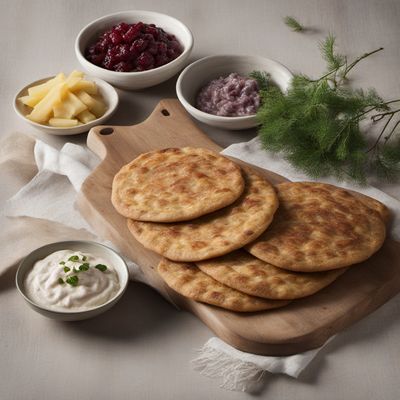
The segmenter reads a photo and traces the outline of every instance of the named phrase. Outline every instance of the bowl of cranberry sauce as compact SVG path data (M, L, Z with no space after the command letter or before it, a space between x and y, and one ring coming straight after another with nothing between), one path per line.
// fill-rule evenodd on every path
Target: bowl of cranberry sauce
M83 28L78 35L75 42L75 53L82 67L92 75L104 80L118 87L131 90L147 88L165 81L175 75L184 67L193 47L193 37L189 29L181 22L174 18L167 15L148 11L133 10L106 15L92 22Z
M251 72L256 71L264 72L269 75L271 84L275 85L283 92L287 91L292 75L288 69L277 61L258 56L238 55L219 55L215 56L209 56L196 61L185 68L177 79L176 90L178 98L187 111L196 119L209 125L224 129L235 130L254 128L258 123L256 115L260 102L258 83L250 77Z

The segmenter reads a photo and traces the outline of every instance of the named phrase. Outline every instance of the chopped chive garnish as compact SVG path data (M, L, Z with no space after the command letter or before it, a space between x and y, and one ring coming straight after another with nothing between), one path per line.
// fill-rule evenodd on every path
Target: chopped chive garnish
M64 280L61 278L59 278L58 281L59 284L64 284Z
M70 271L71 269L68 267L64 267L64 272L66 273Z
M69 261L75 262L79 261L79 256L75 255L71 256L68 260Z
M86 261L87 259L87 257L86 256L82 256L82 261Z
M84 263L80 265L79 270L82 271L87 271L89 268L89 263Z
M60 261L62 262L59 262L60 265L65 265L65 261Z
M103 272L105 272L107 270L107 266L102 264L98 264L94 267L97 269Z
M72 276L71 276L66 279L66 283L70 284L72 286L77 286L79 280L78 276L74 275Z
M73 272L78 273L81 271L75 267L73 268Z

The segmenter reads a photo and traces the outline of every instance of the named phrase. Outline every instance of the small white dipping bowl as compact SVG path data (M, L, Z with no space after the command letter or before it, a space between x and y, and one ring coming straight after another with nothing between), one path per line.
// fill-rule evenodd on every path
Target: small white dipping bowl
M154 86L169 79L177 73L184 67L193 47L193 37L191 31L180 21L170 16L156 12L136 10L120 12L104 16L92 22L83 28L79 33L75 42L75 52L79 62L85 70L94 76L101 78L118 87L130 90L136 90ZM164 29L167 33L175 35L178 40L183 47L183 52L175 59L169 63L153 69L139 72L118 72L102 68L88 61L85 57L85 51L87 47L96 41L100 35L122 21L130 24L140 22L150 24L154 24L158 27Z
M20 264L16 276L16 286L21 295L32 309L48 318L65 321L71 321L82 320L94 317L106 311L118 302L127 288L129 277L128 269L124 260L115 251L108 247L98 243L87 241L64 241L49 244L39 248L30 253ZM36 303L26 295L25 284L25 276L33 267L36 262L57 251L66 249L74 251L80 251L89 253L102 258L113 266L119 278L120 288L114 297L103 304L84 311L56 311L50 308L45 307Z
M118 93L112 86L103 80L90 76L85 76L85 79L95 82L106 105L107 109L104 115L88 123L72 127L55 127L37 123L26 118L26 115L30 113L32 109L31 107L27 106L18 100L18 98L27 95L29 88L43 83L55 77L53 76L36 81L26 86L17 93L13 102L14 110L19 117L34 127L46 133L54 135L74 135L88 132L92 127L103 124L114 114L117 108L119 101Z
M218 116L201 111L195 107L196 102L196 98L201 88L208 84L211 80L226 76L233 72L237 73L244 76L248 76L253 71L263 71L269 73L273 82L284 92L287 91L288 87L293 75L285 66L273 60L257 56L235 55L220 55L205 57L191 64L184 69L177 80L176 89L178 98L187 111L196 119L209 125L230 130L239 130L255 127L258 123L255 115L234 117Z

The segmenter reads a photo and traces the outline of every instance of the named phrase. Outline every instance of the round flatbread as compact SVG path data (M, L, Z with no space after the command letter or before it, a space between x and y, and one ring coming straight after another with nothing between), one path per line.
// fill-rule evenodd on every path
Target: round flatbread
M227 287L201 271L196 265L187 263L178 263L163 259L158 266L158 272L167 284L170 287L182 295L194 300L224 308L230 310L240 312L250 312L266 310L281 307L289 303L288 301L274 300L268 300L251 296L231 288Z
M345 190L328 184L305 182L292 182L280 184L276 186L280 203L280 207L269 229L260 236L257 240L245 247L254 256L283 269L308 272L321 271L345 267L362 261L368 258L382 246L385 238L385 226L380 214L372 208L366 206L364 202Z
M244 185L240 167L225 157L206 149L186 147L184 148L172 148L144 153L122 168L114 177L112 188L112 202L117 211L124 216L135 220L159 222L173 222L193 219L232 204L243 193Z
M202 260L226 254L252 241L260 235L271 222L278 205L277 197L273 186L263 178L248 169L243 169L243 176L245 180L245 190L239 199L231 205L220 210L188 222L166 224L128 220L128 228L137 240L146 247L172 260L189 262Z
M385 224L386 224L390 221L390 217L391 217L389 209L382 203L377 200L362 194L358 193L357 194L358 198L368 207L372 209L378 213L382 219Z
M331 283L347 269L344 268L328 271L308 273L289 271L277 267L258 259L245 251L239 250L221 257L196 263L199 269L216 280L230 287L253 296L261 297L271 299L296 299L311 295L327 286Z

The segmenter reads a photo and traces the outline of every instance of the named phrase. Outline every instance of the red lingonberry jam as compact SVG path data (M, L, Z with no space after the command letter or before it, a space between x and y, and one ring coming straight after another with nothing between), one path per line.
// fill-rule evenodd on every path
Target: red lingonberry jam
M153 69L168 63L178 57L183 51L182 47L174 35L168 34L162 29L153 24L147 24L140 22L132 24L121 22L102 34L97 41L87 48L85 54L86 59L94 64L106 69L122 72L132 72L143 71Z

